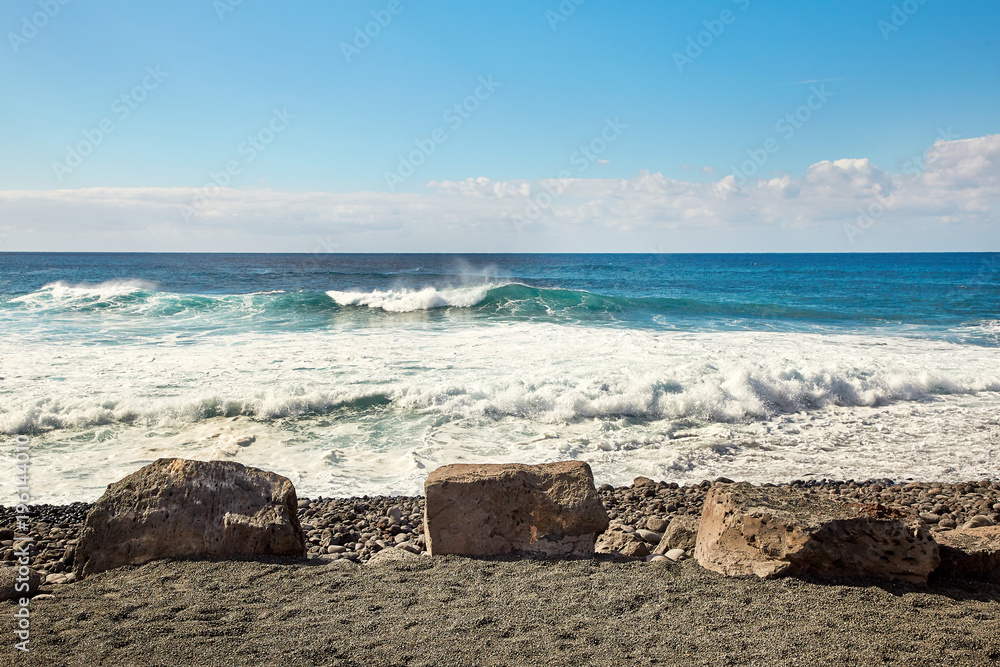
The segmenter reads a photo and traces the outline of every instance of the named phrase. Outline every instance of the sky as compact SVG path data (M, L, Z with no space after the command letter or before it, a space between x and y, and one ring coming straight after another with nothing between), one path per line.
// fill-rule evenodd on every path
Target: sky
M841 252L1000 250L1000 3L967 0L707 1L507 0L500 2L185 0L162 1L6 0L0 14L0 251L569 252Z

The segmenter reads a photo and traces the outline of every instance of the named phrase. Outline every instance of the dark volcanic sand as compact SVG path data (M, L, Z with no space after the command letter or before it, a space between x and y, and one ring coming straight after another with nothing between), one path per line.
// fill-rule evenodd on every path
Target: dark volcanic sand
M820 585L792 579L727 578L705 571L692 561L675 564L590 560L568 561L495 561L414 556L406 562L359 566L343 561L166 561L99 574L72 585L55 587L56 597L33 602L31 653L15 656L9 639L0 663L38 665L543 665L638 665L829 664L986 665L1000 661L1000 586L939 581L928 587L882 582Z

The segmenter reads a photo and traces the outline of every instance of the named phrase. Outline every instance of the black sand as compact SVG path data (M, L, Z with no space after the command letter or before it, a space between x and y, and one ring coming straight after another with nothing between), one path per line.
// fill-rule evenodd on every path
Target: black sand
M17 656L9 639L1 664L56 665L566 665L845 665L849 664L986 665L1000 662L1000 587L966 582L933 582L929 587L889 582L818 584L790 579L725 578L703 570L693 561L675 564L591 560L569 561L495 561L417 556L406 562L358 566L342 561L245 562L173 561L107 572L69 586L47 587L56 597L33 602L31 653Z

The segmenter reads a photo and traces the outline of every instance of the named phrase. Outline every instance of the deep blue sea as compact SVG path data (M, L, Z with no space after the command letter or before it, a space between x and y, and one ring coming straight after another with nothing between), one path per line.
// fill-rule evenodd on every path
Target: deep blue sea
M304 496L418 492L429 469L453 462L587 460L600 481L623 483L638 475L683 482L720 476L765 481L812 477L975 478L1000 474L1000 254L520 255L36 254L0 253L0 431L31 437L41 503L95 498L109 482L160 456L228 458L287 474Z

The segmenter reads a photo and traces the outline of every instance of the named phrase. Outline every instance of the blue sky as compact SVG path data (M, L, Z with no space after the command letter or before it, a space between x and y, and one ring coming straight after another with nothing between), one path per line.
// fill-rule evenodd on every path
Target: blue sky
M680 3L583 1L421 2L417 0L277 3L260 0L183 0L160 2L10 1L0 11L4 42L0 47L0 193L0 250L124 249L311 250L315 239L335 237L339 250L601 250L627 236L623 249L712 250L720 228L748 241L730 250L878 250L938 249L943 236L965 249L998 249L995 146L1000 104L1000 4L936 0L812 3L747 0ZM775 141L744 187L750 218L718 204L719 183L770 141ZM929 207L916 198L941 182L947 173L955 202L932 218L913 214ZM887 211L852 239L844 225L858 225L857 209L888 195ZM818 201L834 181L810 182L810 168L825 161L842 165L826 176L854 187ZM931 152L929 173L907 174L906 163L941 139L966 142ZM601 135L609 120L624 128L591 160L576 153ZM545 182L569 172L573 179L549 206L537 200ZM403 181L386 178L419 146L433 145ZM756 179L771 181L792 208L760 200ZM345 48L375 17L388 24L345 57ZM618 204L637 189L615 181L642 182L639 210L623 211ZM797 111L809 117L790 134L777 123ZM232 162L224 193L204 188ZM244 141L263 132L268 143L252 157ZM74 167L68 153L82 142L95 145ZM534 201L543 211L529 220L521 212ZM250 193L255 203L246 211L234 203ZM970 178L974 180L976 205L968 210ZM200 196L193 215L176 214Z

